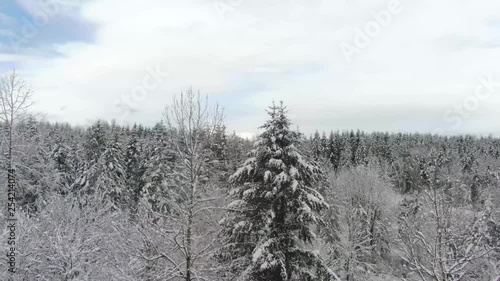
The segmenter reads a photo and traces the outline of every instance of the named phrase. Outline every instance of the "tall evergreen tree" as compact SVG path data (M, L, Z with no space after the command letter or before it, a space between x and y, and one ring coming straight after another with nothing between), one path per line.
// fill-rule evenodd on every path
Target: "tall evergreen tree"
M311 146L312 144L311 151L312 156L316 162L317 161L318 161L323 153L323 148L319 132L316 130L311 140Z
M96 179L95 187L100 196L105 199L109 198L115 206L122 206L126 203L124 194L125 182L125 177L123 153L119 139L118 134L114 133L109 143L97 164L98 169L94 170L98 173L97 181Z
M141 161L140 157L141 155L139 139L138 131L138 127L134 125L129 135L129 138L125 153L125 174L127 186L128 195L133 206L131 206L133 210L135 210L140 197L141 187L142 189L142 184L141 180L142 174L140 170Z
M238 198L227 207L235 211L233 216L222 221L223 227L224 246L218 255L220 260L231 264L231 270L240 276L240 280L274 280L278 281L301 280L309 281L316 280L335 280L335 275L324 263L317 252L310 250L308 246L317 238L312 226L324 224L318 213L329 207L323 197L313 186L321 177L321 171L318 166L307 162L295 146L299 140L299 134L290 130L290 122L286 115L286 109L281 102L280 106L273 105L268 112L271 118L261 128L265 129L250 154L251 156L229 179L235 186L231 193Z
M140 180L141 188L134 191L133 197L135 201L133 203L137 204L140 198L145 198L151 207L152 211L163 214L170 214L173 210L173 201L177 200L179 191L178 181L175 169L175 155L167 134L164 123L158 123L152 130L153 137L150 144L146 148L144 152L146 156L141 162L140 167L145 171L140 173L142 175Z
M226 154L227 144L226 131L225 133L226 128L223 124L222 126L217 126L214 130L212 137L212 142L210 145L210 147L214 155L213 157L217 160L226 160L227 155Z
M55 144L54 148L51 153L51 157L53 161L54 165L54 171L56 175L56 179L57 185L60 190L58 190L61 194L65 194L74 180L72 176L72 168L69 162L69 147L64 144L63 143L60 136L56 134L55 138Z
M39 129L40 123L31 116L19 123L17 130L17 135L21 137L16 143L17 147L23 149L16 153L17 159L24 164L17 167L17 172L19 177L17 182L19 199L19 205L28 207L27 210L32 211L36 211L39 207L36 203L37 199L42 197L51 191L48 189L54 189L54 175L50 163L51 161L49 152L44 141L46 138Z
M111 135L107 141L104 127L99 122L89 130L86 145L87 162L81 167L79 176L72 185L71 189L79 194L82 203L87 204L89 200L110 200L116 208L120 205L124 207L125 199L124 191L125 185L125 164L123 154L122 145L119 138L118 132L111 128Z
M334 169L334 171L338 171L342 166L342 154L343 146L341 137L339 133L337 131L334 135L333 131L332 131L329 138L329 157Z
M96 163L106 148L105 137L105 131L101 122L102 121L97 121L97 123L88 129L87 135L87 139L85 145L85 149L87 158L87 162L92 163Z

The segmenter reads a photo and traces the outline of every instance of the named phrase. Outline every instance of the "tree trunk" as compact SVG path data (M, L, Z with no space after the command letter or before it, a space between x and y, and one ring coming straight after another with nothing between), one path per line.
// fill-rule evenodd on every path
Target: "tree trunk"
M193 214L193 210L195 202L196 189L197 183L197 176L193 170L191 172L191 191L189 201L188 215L187 222L185 238L186 240L186 281L191 281L192 253L192 234ZM191 169L193 169L195 160L191 156Z

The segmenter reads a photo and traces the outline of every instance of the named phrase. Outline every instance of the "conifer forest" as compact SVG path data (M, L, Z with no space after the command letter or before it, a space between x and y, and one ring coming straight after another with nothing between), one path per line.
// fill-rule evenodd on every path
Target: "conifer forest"
M500 281L500 0L38 0L0 0L0 281Z
M1 280L158 280L189 281L248 280L305 281L420 280L425 281L498 280L500 274L500 138L468 135L444 136L433 134L372 132L334 129L307 135L297 130L285 103L278 101L261 110L268 118L258 129L260 133L253 141L227 131L223 108L199 92L189 89L176 95L154 126L122 125L102 120L86 127L45 121L30 112L30 100L34 94L20 75L14 72L1 80L0 99L2 128L0 185L5 194L15 181L15 197L2 197L2 225L9 226L15 219L16 274L9 273L9 254L1 256ZM6 248L13 229L3 227L2 240Z

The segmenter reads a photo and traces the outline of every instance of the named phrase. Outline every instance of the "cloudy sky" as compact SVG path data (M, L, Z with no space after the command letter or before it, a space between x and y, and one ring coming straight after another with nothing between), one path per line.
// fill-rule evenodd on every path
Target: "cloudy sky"
M288 106L293 123L305 132L356 129L371 131L436 132L449 134L468 133L500 135L500 0L376 0L370 1L350 0L1 0L0 4L0 73L6 73L14 68L31 84L35 93L36 111L46 114L46 119L86 125L97 119L115 119L120 122L153 124L161 119L161 112L175 94L192 87L224 107L228 128L239 133L254 133L266 118L264 109L274 100L283 100Z

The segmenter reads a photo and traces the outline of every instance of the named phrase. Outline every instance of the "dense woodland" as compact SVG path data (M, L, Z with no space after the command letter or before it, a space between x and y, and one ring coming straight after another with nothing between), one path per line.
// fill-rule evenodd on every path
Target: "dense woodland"
M294 131L283 104L273 104L267 109L268 117L255 141L246 140L226 131L222 109L190 90L174 99L155 126L124 126L100 120L87 128L48 122L29 114L27 103L8 102L18 88L8 86L8 78L0 89L2 111L2 151L0 185L6 194L8 167L15 168L17 180L17 270L13 280L274 280L278 281L303 280L431 280L438 281L479 280L490 281L500 277L500 139L488 137L348 131L342 131L318 132L310 136ZM0 264L1 280L8 280L7 260ZM8 233L4 227L4 242Z

